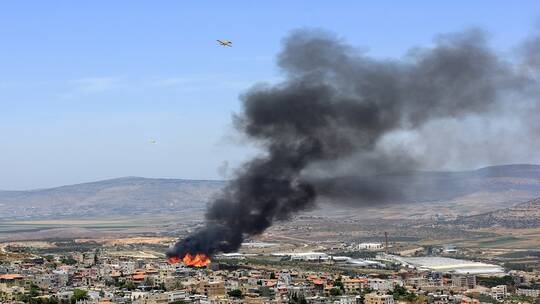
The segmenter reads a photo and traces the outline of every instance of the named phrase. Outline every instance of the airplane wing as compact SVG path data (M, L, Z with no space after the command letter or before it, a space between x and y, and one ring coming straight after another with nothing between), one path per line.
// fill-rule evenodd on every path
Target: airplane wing
M232 43L231 41L223 40L217 40L218 42L221 46L225 46L232 47Z

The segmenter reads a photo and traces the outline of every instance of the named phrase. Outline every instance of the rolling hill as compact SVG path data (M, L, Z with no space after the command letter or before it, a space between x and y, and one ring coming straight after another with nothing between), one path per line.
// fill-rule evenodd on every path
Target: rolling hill
M417 213L427 216L434 213L467 215L484 213L508 207L540 196L540 165L507 165L483 168L478 170L455 172L415 172L388 174L369 177L357 177L317 182L318 191L324 194L332 194L332 199L322 197L321 201L347 202L347 206L369 208L371 213L357 212L369 217L386 216L382 213L392 213L401 218L411 217ZM201 211L219 192L226 185L225 181L167 179L153 179L137 177L126 177L121 178L47 189L23 191L0 191L0 219L71 218L83 218L140 216L184 212L195 210ZM363 191L369 187L384 187L385 191L398 194L389 196L388 204L380 205L367 203L358 199L354 192ZM339 212L339 208L323 208L317 212L324 214Z
M520 204L515 205L509 208L502 209L482 214L461 218L455 221L454 224L465 225L471 228L501 227L510 228L536 228L540 227L540 197Z
M0 192L0 218L58 218L62 217L83 218L125 216L152 214L157 214L171 211L175 212L184 210L205 208L207 202L223 187L225 182L219 181L168 179L154 179L135 177L125 177L114 179L47 189L24 191L8 191Z

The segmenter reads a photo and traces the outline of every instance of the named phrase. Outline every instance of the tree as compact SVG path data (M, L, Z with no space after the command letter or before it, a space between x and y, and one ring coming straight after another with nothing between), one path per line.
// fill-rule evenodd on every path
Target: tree
M155 285L155 282L153 278L151 277L146 277L144 281L144 285L152 287Z
M341 295L341 289L336 287L332 287L334 288L330 289L330 295L333 296L337 296Z
M77 264L77 261L71 257L67 257L69 258L62 258L61 261L63 264L69 265L73 265Z
M39 295L40 293L40 289L37 285L33 284L32 283L30 287L30 291L29 293L30 297L35 297Z
M136 289L136 288L135 284L131 281L128 281L124 282L121 286L121 288L126 288L126 289L131 291L132 290Z
M480 302L485 303L490 303L494 304L498 303L498 301L487 295L481 294L477 295L472 295L472 297L479 300Z
M233 290L232 290L227 293L230 297L238 298L242 298L243 297L242 292L241 290L237 289Z
M511 276L507 275L506 276L500 277L485 277L487 278L482 277L478 277L477 280L477 284L480 285L491 288L492 287L499 285L508 285L506 286L512 285L515 283L513 278Z
M99 260L98 257L99 253L99 249L96 249L94 253L94 265L98 264Z
M71 303L73 304L80 300L87 299L88 299L88 294L86 290L76 289L75 288L73 295L70 300L71 300Z
M270 297L271 295L271 291L269 287L265 286L260 286L258 290L258 294L262 297Z
M410 293L405 287L398 285L397 285L391 293L393 296L395 300L400 300L410 302L414 302L418 300L418 296L414 293Z
M339 279L335 281L334 280L333 287L338 288L342 290L344 290L344 286L341 280Z
M292 294L289 300L289 304L307 304L307 302L303 295L297 296L296 294Z
M30 298L24 303L35 304L58 304L58 302L55 298L49 297L51 298L41 298L38 297L34 298Z

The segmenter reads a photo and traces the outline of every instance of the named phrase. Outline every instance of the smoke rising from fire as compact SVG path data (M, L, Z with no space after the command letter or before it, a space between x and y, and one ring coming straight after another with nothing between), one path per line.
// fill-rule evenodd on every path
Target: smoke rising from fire
M347 187L348 175L362 176L420 168L426 163L442 164L441 160L463 146L458 139L485 134L497 136L490 126L490 118L512 119L533 109L538 113L538 97L535 76L539 68L537 54L532 50L540 44L533 38L525 44L522 58L517 62L506 61L490 49L483 32L476 30L436 37L433 47L412 49L402 60L381 60L370 58L331 34L316 30L300 30L292 33L284 42L284 48L278 58L278 63L287 79L278 85L257 85L242 96L243 112L233 117L236 127L265 150L263 154L247 163L219 197L208 208L204 227L176 244L169 250L168 255L182 257L187 254L237 251L245 237L260 234L277 220L285 220L297 212L313 206L317 196L334 197L344 193L338 188ZM401 194L379 183L353 184L354 191L346 192L359 204L374 204L398 198ZM451 126L460 129L465 126L472 129L467 133L449 136ZM425 147L432 155L421 154L415 147ZM482 148L475 147L470 153L481 153ZM519 123L531 122L532 116ZM441 145L432 147L429 142Z

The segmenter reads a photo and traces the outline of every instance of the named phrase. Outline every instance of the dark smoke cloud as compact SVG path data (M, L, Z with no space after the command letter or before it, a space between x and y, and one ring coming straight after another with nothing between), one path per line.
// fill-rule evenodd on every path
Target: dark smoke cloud
M356 177L421 167L423 162L415 150L404 142L421 142L427 126L442 127L464 123L472 117L496 117L506 106L505 100L512 96L514 103L530 104L530 99L521 97L533 80L520 74L512 64L501 59L489 48L483 32L476 30L436 37L433 48L414 48L403 60L377 60L366 56L333 35L320 31L303 30L292 33L284 42L284 48L277 61L288 80L274 86L258 85L242 96L244 111L234 117L235 126L250 139L262 146L265 153L245 165L235 180L231 182L220 197L207 210L205 227L177 243L169 252L169 256L182 256L186 253L203 253L229 252L237 250L245 237L260 234L277 220L285 220L295 213L313 206L318 195L332 198L351 197L361 205L399 200L403 195L398 184L391 186L376 179L363 178L363 182L339 176L352 172ZM452 142L445 142L441 138L442 145L434 150L442 157L453 149ZM448 131L443 129L432 132L443 134ZM535 42L530 42L526 49L531 49Z

